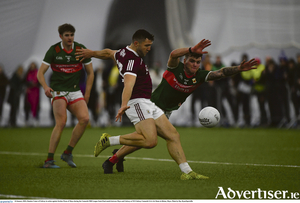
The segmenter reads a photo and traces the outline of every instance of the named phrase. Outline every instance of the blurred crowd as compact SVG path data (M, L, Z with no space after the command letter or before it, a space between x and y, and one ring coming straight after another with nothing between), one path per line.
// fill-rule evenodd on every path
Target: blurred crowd
M281 53L277 61L270 57L266 57L264 64L261 58L256 58L259 64L257 68L250 71L243 72L232 77L216 81L212 81L202 84L191 96L190 111L191 121L197 122L198 113L196 109L197 102L201 101L201 108L208 106L212 106L218 109L221 114L221 121L220 126L225 127L266 127L289 128L300 128L300 52L296 57L297 61L292 58L287 58L284 53ZM21 64L13 74L11 78L7 77L2 66L0 64L0 123L4 123L1 127L21 127L17 122L19 112L23 110L25 127L33 127L40 126L40 116L41 98L43 95L39 92L42 90L37 79L37 74L38 68L36 63L32 62L26 70ZM95 69L95 77L88 106L90 113L90 125L93 127L105 127L114 125L131 125L125 114L123 120L122 124L117 124L114 122L116 113L120 105L123 86L119 74L117 66L113 64L103 66L103 64ZM222 57L218 55L213 58L208 54L203 57L201 68L207 70L218 70L225 66L222 61ZM154 90L160 82L164 71L166 67L162 66L160 62L156 62L150 69L151 76ZM253 111L251 102L256 101L259 120L253 121ZM6 102L10 106L8 115L6 116L7 120L3 121L3 107ZM231 66L239 65L244 60L249 61L248 54L242 54L241 61L236 62L232 62ZM83 68L81 90L84 92L85 86L86 75ZM53 122L49 125L54 125L52 109L50 107L49 114L49 119ZM75 125L75 116L71 120L71 126ZM195 122L193 126L197 126Z
M265 57L265 63L262 63L260 58L255 58L259 64L257 68L249 71L242 72L230 78L210 82L203 84L193 93L191 103L191 109L192 119L199 115L195 110L195 102L200 99L202 108L206 106L212 106L219 109L222 118L220 125L224 127L266 127L289 128L298 128L300 125L299 104L300 106L300 54L296 54L297 62L292 58L288 59L282 51L278 59L278 63L271 57ZM214 62L210 55L206 55L202 62L202 69L209 70L217 70L224 67L221 56L216 56ZM252 118L254 113L251 102L253 102L252 97L256 99L259 120L254 122ZM242 54L241 61L237 62L232 62L231 66L239 65L243 60L248 61L249 59L247 54ZM223 104L227 101L227 107Z

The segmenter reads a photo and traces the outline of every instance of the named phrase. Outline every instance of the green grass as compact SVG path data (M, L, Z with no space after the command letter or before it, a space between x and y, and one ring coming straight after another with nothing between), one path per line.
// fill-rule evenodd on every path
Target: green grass
M125 173L118 173L115 169L114 174L104 174L101 165L116 147L112 147L106 150L97 158L93 157L94 146L102 132L106 132L117 135L135 131L133 127L123 128L87 129L84 135L73 152L74 160L78 167L72 169L64 162L59 157L68 144L72 130L70 127L65 129L55 155L56 162L60 169L44 169L40 168L47 155L49 139L52 129L48 128L36 128L0 129L0 199L10 198L9 194L26 198L36 197L66 199L214 199L220 187L241 191L250 190L286 190L290 192L300 192L300 131L294 130L263 129L185 128L177 128L181 136L181 141L187 158L193 170L204 175L209 176L210 180L186 181L180 181L181 171L175 162L160 159L170 159L164 140L160 139L158 145L153 149L142 149L128 156L125 162ZM153 160L142 159L146 157Z

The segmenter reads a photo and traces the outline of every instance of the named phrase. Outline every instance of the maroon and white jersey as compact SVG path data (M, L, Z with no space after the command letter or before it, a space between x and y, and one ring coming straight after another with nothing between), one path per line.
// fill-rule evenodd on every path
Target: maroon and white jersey
M118 69L121 76L123 78L122 81L124 81L124 77L126 74L130 74L136 76L136 80L135 84L133 88L132 94L130 99L141 98L151 99L152 87L152 83L150 75L147 66L144 62L142 58L133 50L128 47L121 49L116 52L114 57L117 62Z

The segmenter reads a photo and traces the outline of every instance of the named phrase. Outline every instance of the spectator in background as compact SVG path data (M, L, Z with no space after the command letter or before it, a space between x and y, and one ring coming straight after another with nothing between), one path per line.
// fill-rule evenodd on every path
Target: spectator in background
M281 107L282 119L278 127L287 127L290 121L291 121L290 116L290 107L289 92L287 84L288 78L288 60L283 51L280 55L279 58L279 65L276 70L276 74L277 88L277 94L279 101L279 105L277 106Z
M300 125L300 110L299 112L300 104L300 53L298 53L297 56L296 73L296 82L295 86L296 90L295 92L296 97L295 99L298 105L298 106L297 110L294 110L298 113L297 116L297 121L298 123L296 124Z
M291 58L291 59L288 60L287 80L290 91L290 96L294 109L296 119L291 122L290 123L289 128L297 125L297 119L299 115L299 104L297 100L297 86L296 88L297 83L297 79L296 64L295 60Z
M23 66L20 65L14 73L11 79L9 84L10 86L10 90L8 98L8 102L10 105L11 106L10 111L9 126L12 127L16 127L17 125L16 121L17 117L16 118L19 109L20 99L21 93L22 95L23 76Z
M1 63L0 66L0 124L2 120L2 113L4 101L6 93L6 88L9 83L8 77L6 75L3 69L3 67Z
M221 121L223 126L229 126L229 123L227 118L225 117L228 117L226 110L222 102L223 99L227 99L228 102L231 110L233 113L233 100L232 96L230 92L230 88L229 83L232 79L231 77L227 77L220 80L216 80L214 81L217 92L219 96L218 98L216 95L217 100L221 102L217 105L219 110L220 110L221 116L223 118ZM222 63L222 59L220 55L218 55L217 54L215 63L213 65L212 70L214 71L219 70L226 66ZM233 117L234 122L235 124L235 120Z
M266 80L265 65L261 63L261 62L260 58L256 58L256 60L258 64L257 69L252 69L254 81L253 89L253 93L257 96L258 104L259 104L260 118L259 126L264 127L266 127L268 124L267 113L265 108L265 104L267 100L266 95Z
M106 109L109 115L109 119L108 124L109 126L113 124L115 119L116 109L116 104L118 104L120 99L119 96L120 96L119 91L120 87L119 82L120 78L119 77L119 71L117 65L116 66L115 64L110 67L111 66L106 66L109 67L105 69L103 74L104 84L104 89L106 97Z
M266 91L267 99L269 107L270 117L271 122L270 123L270 127L277 127L279 124L282 118L281 108L279 108L280 104L279 104L277 84L276 75L276 71L277 69L276 64L272 58L268 57L266 59L266 66L265 64L266 72Z
M28 124L29 116L31 111L32 118L35 120L33 120L33 124L34 126L38 126L39 119L40 99L40 85L38 81L37 76L38 69L36 63L32 62L29 67L27 73L25 74L24 81L26 87L25 92L24 102L25 118L25 122L27 126Z
M92 115L92 119L90 119L91 125L94 126L98 126L98 120L100 112L101 112L104 101L103 95L101 98L101 95L103 91L102 89L103 87L102 82L103 84L102 77L102 73L103 69L100 65L94 72L94 80L91 91L90 98L88 105L88 107L91 111Z
M237 86L237 104L235 108L235 118L238 118L239 108L240 105L242 105L244 124L245 127L250 127L251 125L250 105L251 91L253 83L253 78L252 71L246 71L236 75L235 78ZM242 55L242 60L240 61L248 61L248 57L247 53Z

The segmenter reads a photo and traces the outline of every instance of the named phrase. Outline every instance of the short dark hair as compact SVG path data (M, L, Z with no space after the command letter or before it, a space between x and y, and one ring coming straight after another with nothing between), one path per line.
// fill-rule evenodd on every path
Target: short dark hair
M70 24L64 23L66 24L61 25L58 27L58 31L60 35L63 35L64 32L70 32L75 33L76 29L75 31L75 27Z
M141 29L137 30L133 35L132 38L132 42L136 41L141 42L147 39L152 40L150 41L154 41L154 35L143 29Z
M197 59L201 57L202 59L202 54L194 53L187 53L186 55L185 53L185 58L188 59L189 57L193 57Z

